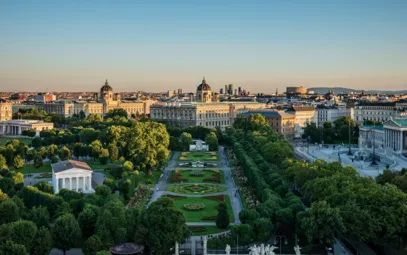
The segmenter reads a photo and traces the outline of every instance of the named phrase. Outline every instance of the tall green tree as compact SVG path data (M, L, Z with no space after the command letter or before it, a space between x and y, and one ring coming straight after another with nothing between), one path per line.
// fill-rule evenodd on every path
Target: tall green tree
M4 156L0 154L0 170L7 169L8 169L7 162Z
M191 134L187 133L188 132L183 132L180 137L180 145L183 151L188 151L189 149L189 144L190 146L193 142L193 140Z
M62 251L65 255L67 250L73 248L80 235L80 229L78 223L73 215L66 213L56 219L54 229L53 227L52 235L53 243L56 248Z
M34 240L33 243L30 253L32 255L48 255L50 252L52 248L52 237L50 232L48 228L46 227L42 227L38 229L38 230Z
M24 162L20 155L17 155L15 158L14 156L13 165L15 169L19 169L23 167L24 166Z
M0 224L3 224L11 222L16 221L20 218L20 212L18 207L14 201L10 199L0 203Z
M58 154L59 158L64 161L65 160L67 160L71 158L71 151L65 146L64 146L59 150Z
M206 136L205 141L208 146L209 146L209 150L213 151L217 151L218 149L219 144L218 143L218 139L215 133L213 132L212 132Z
M189 232L183 215L181 211L175 207L173 199L167 198L161 198L150 205L147 210L146 214L145 225L148 229L148 243L154 250L156 255L162 255L166 254L175 242L180 242L186 238Z
M98 159L99 157L99 162L104 165L107 164L107 163L109 159L109 153L108 149L102 149L100 152L99 156Z
M216 226L221 229L224 229L228 227L229 225L229 217L227 207L225 203L220 203L217 207L218 213L216 219Z
M25 249L24 245L18 244L10 240L7 240L5 243L0 246L0 254L3 255L25 255L27 254L26 247Z
M34 157L34 166L35 168L39 168L43 166L43 160L41 156L41 154L40 156L37 152Z

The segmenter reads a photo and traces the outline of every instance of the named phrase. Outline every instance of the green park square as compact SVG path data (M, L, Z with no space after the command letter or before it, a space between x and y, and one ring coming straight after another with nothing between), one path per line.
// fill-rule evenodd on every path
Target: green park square
M181 152L179 159L181 161L215 161L219 160L219 156L217 152L213 151L211 152Z
M215 201L217 200L208 199L204 197L184 197L181 199L174 199L175 206L181 210L187 222L213 222L216 220L202 220L203 217L210 216L216 216L218 212L217 211L217 205L221 202ZM195 203L202 203L205 205L205 209L198 211L188 211L184 209L184 204L192 204ZM228 211L230 222L234 222L234 215L229 196L224 195L225 201Z
M172 171L171 172L168 179L169 184L170 183L181 183L181 181L173 181L172 179L177 170L180 174L179 178L183 179L187 179L187 181L183 181L183 183L202 183L204 182L218 184L223 184L225 183L223 170L221 171L217 169L194 170L189 170L180 169ZM219 172L220 176L220 182L206 180L204 179L214 178L215 176L215 172ZM194 173L201 173L204 175L200 176L193 176Z

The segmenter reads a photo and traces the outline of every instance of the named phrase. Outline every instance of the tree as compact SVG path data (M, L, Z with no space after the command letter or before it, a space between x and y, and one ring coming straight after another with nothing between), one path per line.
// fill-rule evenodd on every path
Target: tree
M183 132L180 137L180 146L183 151L188 151L189 149L189 144L190 146L193 142L193 140L191 134L187 133L188 132Z
M42 143L42 141L40 137L35 137L32 139L32 143L31 141L32 146L36 148L40 148L40 147Z
M25 255L27 254L26 247L25 249L24 245L18 244L10 240L7 240L5 243L0 246L0 254L3 255Z
M95 254L97 255L111 255L111 252L107 251L100 251Z
M104 198L105 198L112 193L111 189L108 186L104 185L99 185L101 186L97 186L95 190L96 195L100 196Z
M213 151L217 151L218 149L218 140L215 133L213 132L212 132L206 136L205 141L208 146L209 146L209 150Z
M92 153L92 157L97 158L98 158L103 148L102 143L98 140L96 140L91 143Z
M7 162L4 156L0 154L0 170L7 169L8 169Z
M123 117L127 119L128 118L128 114L127 113L124 109L120 108L116 108L118 109L114 109L110 110L107 114L106 112L105 118L107 119L108 118L113 118L117 116L119 117Z
M55 156L58 150L58 147L54 144L52 144L48 146L48 150L47 152L49 157Z
M42 146L38 152L44 160L45 158L46 160L47 155L47 151L46 147Z
M52 239L50 231L45 227L41 227L37 232L37 233L34 240L33 241L33 247L30 252L31 255L48 255L50 252L52 248Z
M13 165L15 169L19 169L23 167L24 166L24 162L20 155L17 155L15 158L14 156Z
M18 220L18 221L11 223L10 239L14 242L25 246L25 248L29 251L33 248L35 237L37 233L37 228L35 224L33 222L25 220Z
M99 162L104 165L107 164L107 163L109 159L109 153L108 149L103 149L100 151L99 158Z
M123 171L126 172L132 172L133 170L133 163L130 161L126 161L123 165Z
M9 199L5 201L0 203L0 224L3 224L16 221L20 218L20 214L19 209L15 202L13 200Z
M109 154L110 160L115 161L118 159L119 155L119 151L117 145L113 144L109 144L108 148L108 152Z
M94 205L89 204L85 204L85 208L84 209L78 216L78 222L84 238L87 238L94 234L97 220L98 212L98 207Z
M71 153L69 149L65 146L64 146L59 150L58 154L59 158L63 161L71 158Z
M54 246L63 252L65 255L67 250L73 248L80 234L80 229L78 223L73 215L68 213L56 218L55 225L52 232L52 237Z
M103 245L100 239L97 235L91 235L85 242L83 250L84 254L85 255L94 255L99 251L103 249Z
M301 228L306 234L310 243L313 240L321 241L326 244L331 244L335 236L335 230L343 231L345 229L338 209L330 207L330 206L325 200L320 202L316 202L312 204L311 209L303 213L300 213L299 220Z
M36 153L34 157L34 166L35 168L39 168L43 166L43 160L41 156L37 153Z
M33 186L36 187L41 191L51 194L54 194L54 190L52 185L45 181L42 181L37 183Z
M30 210L29 215L29 219L34 222L37 226L38 227L48 227L49 225L50 216L47 208L42 206L38 206L40 207L34 207Z
M148 227L148 243L154 250L156 255L162 255L166 254L175 242L180 242L186 238L189 231L182 213L179 209L175 207L173 199L168 198L160 198L160 199L152 203L147 209L145 221L145 226Z
M216 219L216 226L221 229L224 229L228 227L229 225L229 217L227 207L225 203L220 203L217 208L218 212Z
M0 204L5 201L6 201L8 197L6 193L4 193L0 188Z

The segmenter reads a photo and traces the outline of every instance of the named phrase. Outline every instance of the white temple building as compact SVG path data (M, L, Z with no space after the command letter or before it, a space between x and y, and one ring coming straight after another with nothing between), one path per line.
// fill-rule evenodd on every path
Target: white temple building
M60 162L51 165L52 167L52 185L56 194L63 188L87 194L96 192L92 188L92 170L89 165L84 162L72 160L68 160Z

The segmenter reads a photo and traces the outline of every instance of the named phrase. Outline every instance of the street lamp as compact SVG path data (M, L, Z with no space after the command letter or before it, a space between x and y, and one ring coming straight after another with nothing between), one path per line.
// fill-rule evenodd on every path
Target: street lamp
M349 142L349 148L348 155L352 155L351 148L351 119L349 119L349 123L348 127L349 133L349 139L348 144Z
M279 242L280 248L280 255L282 254L282 242L284 239L284 244L287 245L288 243L286 236L282 235L276 235L274 241L274 245L277 245Z

